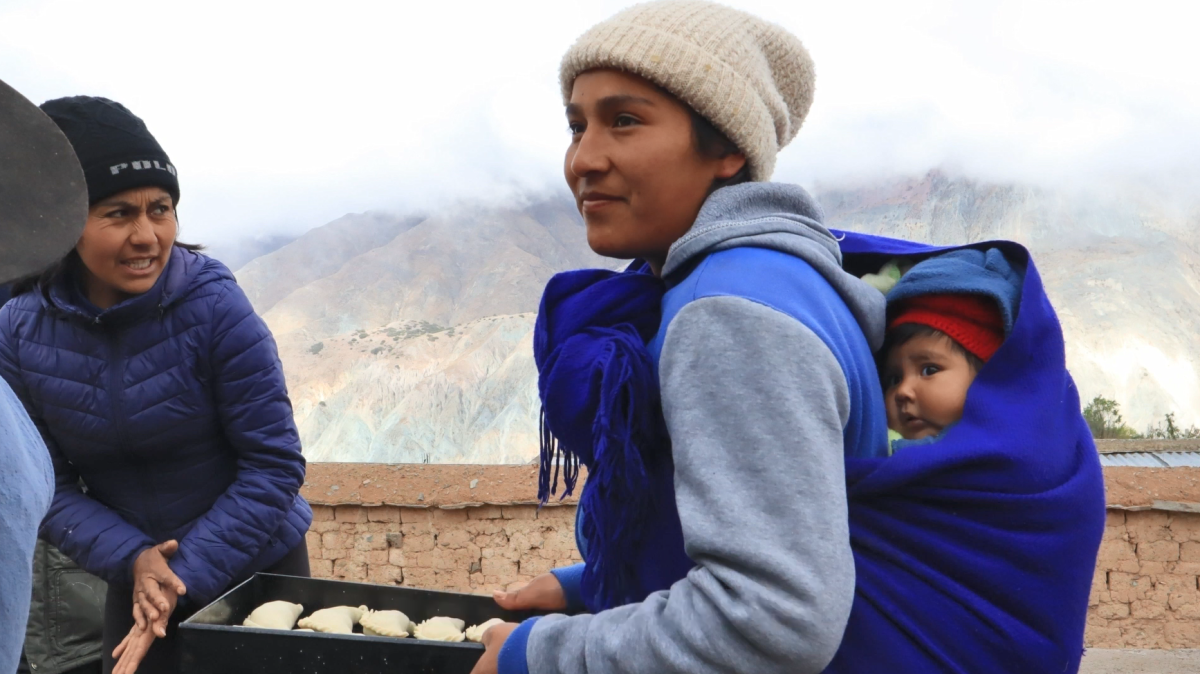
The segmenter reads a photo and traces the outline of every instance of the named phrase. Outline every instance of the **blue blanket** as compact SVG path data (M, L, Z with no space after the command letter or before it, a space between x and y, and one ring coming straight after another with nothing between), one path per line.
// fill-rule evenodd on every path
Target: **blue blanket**
M841 648L827 673L956 672L976 674L1022 672L1076 672L1081 658L1088 598L1105 516L1103 477L1093 440L1080 412L1079 393L1066 369L1062 331L1033 262L1028 263L1020 309L1011 335L975 380L969 392L962 419L934 443L909 447L887 459L847 459L849 517L857 577L855 602ZM841 244L848 267L860 259L928 255L937 248L846 232ZM1013 260L1028 261L1028 251L1014 243L995 243Z
M833 674L1076 672L1081 658L1088 598L1105 516L1103 480L1096 449L1081 414L1079 395L1066 369L1062 331L1026 249L1013 243L997 242L1010 260L1027 265L1019 311L1011 335L979 374L969 392L962 419L934 442L911 446L888 458L846 460L850 531L857 573L856 595L842 645L826 671ZM641 350L657 318L663 287L636 265L624 274L603 271L571 272L557 276L548 286L534 338L544 412L541 498L554 494L560 451L570 490L578 461L590 469L580 508L588 513L578 535L588 564L581 591L593 611L641 599L683 577L691 565L683 554L676 511L652 505L672 502L670 444L658 434L658 385ZM845 266L858 274L875 270L893 256L924 257L944 249L840 231Z

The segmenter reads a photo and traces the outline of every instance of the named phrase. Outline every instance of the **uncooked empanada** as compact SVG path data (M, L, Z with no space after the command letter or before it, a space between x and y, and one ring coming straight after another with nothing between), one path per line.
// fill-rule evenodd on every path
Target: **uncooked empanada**
M464 620L448 617L436 616L426 621L426 622L439 621L446 621L453 626L456 630L460 632L464 631L466 625Z
M403 638L409 636L409 630L412 623L405 614L397 610L387 610L377 611L367 610L360 619L359 623L363 628L363 633L367 635Z
M461 630L465 622L457 619L441 617L435 617L418 624L413 635L418 639L451 642L462 642L465 637Z
M477 625L469 627L465 631L465 638L469 641L480 643L482 642L483 634L490 628L495 625L502 624L504 620L498 618L494 618Z
M358 607L340 606L318 610L306 618L300 620L298 624L300 628L308 628L319 632L348 634L353 632L353 627L367 610L365 606Z
M297 618L303 611L303 605L282 601L272 601L264 604L255 609L243 622L243 626L268 629L290 630L295 626Z

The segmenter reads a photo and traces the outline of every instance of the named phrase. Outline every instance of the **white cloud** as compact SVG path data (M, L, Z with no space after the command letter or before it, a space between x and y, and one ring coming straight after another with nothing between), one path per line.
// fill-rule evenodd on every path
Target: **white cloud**
M515 0L508 2L192 2L25 0L0 6L0 60L5 80L36 101L79 92L110 96L142 116L182 170L184 223L193 239L224 241L261 232L306 229L350 211L421 206L457 197L487 197L559 182L565 135L556 78L559 57L579 32L628 3ZM739 6L786 26L805 41L818 65L819 85L814 110L795 144L781 155L777 178L806 182L955 165L982 178L1080 182L1134 178L1186 192L1200 177L1200 44L1191 33L1200 22L1200 4L1188 1L1139 3L1006 0L997 4L943 0L814 2L730 0Z

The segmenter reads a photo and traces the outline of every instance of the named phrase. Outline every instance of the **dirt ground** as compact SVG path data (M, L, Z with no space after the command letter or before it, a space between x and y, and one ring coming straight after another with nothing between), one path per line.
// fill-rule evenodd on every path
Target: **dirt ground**
M1109 649L1088 649L1085 653L1080 670L1080 674L1195 674L1200 671L1200 649L1163 650Z

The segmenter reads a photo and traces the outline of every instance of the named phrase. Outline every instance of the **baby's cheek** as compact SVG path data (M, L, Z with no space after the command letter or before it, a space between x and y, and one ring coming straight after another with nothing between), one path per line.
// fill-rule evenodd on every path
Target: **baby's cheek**
M891 395L885 395L885 410L888 427L893 429L898 428L898 417L897 408Z

